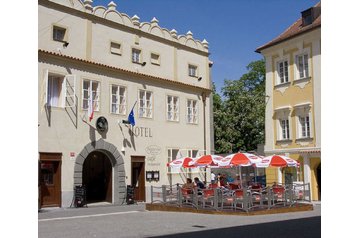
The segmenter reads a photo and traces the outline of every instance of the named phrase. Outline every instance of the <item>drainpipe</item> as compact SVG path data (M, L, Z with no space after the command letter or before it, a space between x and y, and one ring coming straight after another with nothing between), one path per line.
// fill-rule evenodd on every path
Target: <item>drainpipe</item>
M203 126L204 132L203 130L204 134L204 149L206 155L206 149L207 151L206 144L206 93L204 92L203 91L201 97L202 95L203 107ZM205 166L204 170L205 176L204 182L206 185L207 181L207 169Z

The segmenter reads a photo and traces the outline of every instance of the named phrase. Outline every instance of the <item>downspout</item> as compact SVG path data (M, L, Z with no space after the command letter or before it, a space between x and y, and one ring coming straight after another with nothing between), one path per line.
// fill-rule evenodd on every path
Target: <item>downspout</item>
M204 92L203 91L201 97L202 95L203 109L203 126L204 132L203 130L204 138L204 148L205 154L207 154L206 141L206 93ZM205 166L204 171L205 175L204 184L208 183L207 182L207 169Z

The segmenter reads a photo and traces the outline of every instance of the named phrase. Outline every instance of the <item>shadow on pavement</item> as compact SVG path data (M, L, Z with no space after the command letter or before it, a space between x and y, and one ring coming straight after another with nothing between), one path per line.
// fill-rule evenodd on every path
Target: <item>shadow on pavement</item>
M321 238L321 216L316 216L318 217L314 217L274 222L250 225L233 227L220 229L192 232L169 235L159 236L155 237L180 237L189 238L193 237L218 238L222 237L229 238L227 237L254 238L288 238L286 237L293 238ZM203 228L205 226L199 226L195 225L192 227Z

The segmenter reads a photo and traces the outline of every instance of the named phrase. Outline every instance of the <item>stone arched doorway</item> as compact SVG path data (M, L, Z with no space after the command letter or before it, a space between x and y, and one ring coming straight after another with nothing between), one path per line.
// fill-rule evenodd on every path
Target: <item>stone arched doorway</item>
M112 203L112 166L111 162L108 158L105 153L104 153L99 150L95 150L89 154L85 160L83 165L82 182L86 188L86 199L88 203L95 202L101 202L105 201L111 203Z
M89 159L93 159L96 155L98 161L93 163L103 163L102 168L98 169L98 173L105 172L102 176L106 181L100 186L102 189L101 195L95 196L93 190L90 198L94 201L97 199L101 199L104 201L110 201L114 204L124 204L125 200L126 187L125 180L125 175L124 162L122 156L114 145L105 141L102 138L97 141L92 142L87 144L79 154L76 159L74 171L74 186L84 185L90 181L96 180L88 174L90 168L91 170L91 163ZM108 173L109 166L113 174L111 174L112 181L108 182L109 171ZM108 191L104 192L103 189L112 189L112 192L110 194ZM106 198L102 198L104 194ZM112 198L107 197L108 196Z

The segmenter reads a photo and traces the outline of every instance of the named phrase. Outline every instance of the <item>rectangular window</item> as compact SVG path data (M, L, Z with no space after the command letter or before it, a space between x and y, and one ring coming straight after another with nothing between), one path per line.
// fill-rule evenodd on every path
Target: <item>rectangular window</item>
M150 118L152 118L152 105L153 103L152 92L148 91L140 90L139 93L139 117Z
M167 120L172 121L179 121L179 98L174 96L167 96Z
M308 59L308 54L303 54L305 55L300 55L296 56L296 61L298 69L299 78L305 78L309 77Z
M178 158L179 158L180 154L179 156L179 149L174 149L170 148L172 149L168 149L168 163ZM181 172L180 171L180 168L174 168L168 167L168 172L177 173Z
M45 84L43 90L45 90L42 101L44 99L46 105L52 107L71 107L75 106L76 99L75 90L75 75L66 75L66 76L54 74L50 74L46 70L45 77Z
M160 55L153 53L151 53L151 63L156 65L160 65Z
M282 119L284 120L280 120L281 130L281 139L284 140L288 140L290 138L289 129L289 120L287 119Z
M198 123L198 105L197 100L189 100L191 99L187 100L187 113L186 117L187 119L187 123L196 124Z
M132 52L132 62L135 63L140 63L141 61L141 56L140 58L141 54L141 50L135 49L133 47Z
M89 105L89 101L90 97L89 96L92 92L93 106L94 111L99 111L100 97L100 83L92 80L84 80L83 82L82 101L82 109L87 110Z
M122 114L122 115L126 114L126 88L121 86L115 85L111 85L111 113L118 114Z
M66 29L61 27L55 26L53 26L53 40L57 41L61 41L62 42L66 40L65 38L66 34Z
M113 42L111 42L110 45L110 52L113 54L121 55L121 44Z
M49 75L48 78L47 98L47 104L48 106L57 107L62 107L63 105L63 86L64 77L62 76L55 76Z
M191 65L189 63L188 70L189 76L196 77L197 77L197 66Z
M310 138L310 121L309 116L301 116L299 117L300 129L301 127L300 134L300 138Z
M278 71L279 80L278 83L283 84L281 83L285 83L289 81L288 76L289 75L288 72L288 61L280 61L282 62L278 62L278 67L277 65Z

